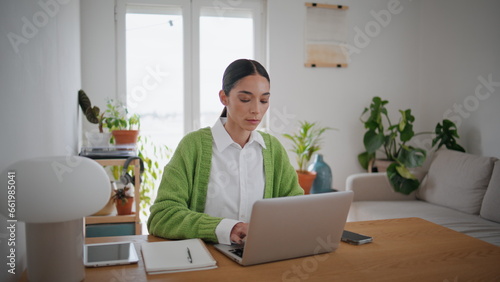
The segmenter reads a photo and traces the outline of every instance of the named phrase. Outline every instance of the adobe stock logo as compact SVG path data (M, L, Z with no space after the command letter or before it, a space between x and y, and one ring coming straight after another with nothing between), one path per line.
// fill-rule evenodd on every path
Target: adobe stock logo
M62 182L64 174L68 173L72 173L76 167L80 165L81 161L81 159L77 158L72 152L74 151L71 147L67 145L65 149L67 153L65 156L64 161L55 161L51 163L51 167L59 182Z
M500 81L494 81L493 74L489 74L486 76L479 75L477 78L478 82L474 90L474 94L467 95L460 103L455 103L443 113L442 118L454 122L458 130L462 124L464 119L468 119L475 112L480 109L481 104L484 104L486 100L490 98L500 85ZM429 151L433 148L432 141L435 135L434 132L431 137L427 137L422 139L417 138L412 141L416 146Z
M360 54L362 49L366 48L371 43L372 39L380 35L382 29L387 27L391 22L393 15L399 14L403 11L403 7L399 0L392 0L387 3L387 9L384 9L377 12L373 10L370 11L370 15L375 19L366 23L363 29L357 26L354 27L355 34L353 40L354 45L343 43L341 45L344 55L351 60L351 54Z
M288 113L287 108L286 106L281 109L283 110L273 108L272 113L272 115L269 120L269 130L271 133L278 134L282 134L289 125L295 120L296 116L296 115L292 113Z
M132 109L134 109L138 106L140 102L144 101L148 96L150 94L156 90L164 81L170 74L167 72L161 70L159 65L156 65L155 68L148 66L146 68L146 75L141 79L141 83L133 87L132 88L127 96L127 106Z
M331 253L327 253L319 254L326 250L331 250L337 247L337 243L332 241L332 239L330 235L325 239L318 237L316 240L318 244L314 251L314 256L310 256L303 259L300 264L296 264L292 265L291 269L284 272L282 274L281 280L287 282L299 282L303 280L307 280L310 276L310 274L316 271L319 267L319 263L327 260Z
M491 97L492 93L494 93L496 89L494 88L500 87L500 81L493 81L493 77L490 73L486 78L480 75L477 78L479 82L476 86L475 90L473 95L469 95L464 98L463 102L458 104L456 102L453 106L453 109L449 109L444 112L443 118L450 120L456 124L457 128L461 126L462 122L462 119L466 119L471 116L471 112L475 112L480 107L480 102L485 100Z
M42 9L38 11L32 15L31 20L26 17L22 17L21 20L23 24L19 34L12 32L8 32L7 36L15 52L19 54L19 48L21 44L27 44L29 40L35 38L39 32L40 29L44 27L49 23L49 19L55 17L59 13L61 8L60 5L68 4L71 0L49 0L45 1L41 0L37 3Z

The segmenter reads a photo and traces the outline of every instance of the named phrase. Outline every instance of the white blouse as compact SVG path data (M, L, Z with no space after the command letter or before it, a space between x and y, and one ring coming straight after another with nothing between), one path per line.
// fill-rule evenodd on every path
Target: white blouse
M219 224L216 229L216 233L219 243L224 244L231 244L230 237L230 233L235 224L239 222L249 222L253 205L258 200L263 198L264 192L265 180L262 151L262 148L266 148L262 136L256 131L252 132L249 140L243 148L238 144L234 142L224 127L227 118L220 118L211 129L213 137L213 143L211 169L208 187L205 209L205 213L211 216L224 218Z

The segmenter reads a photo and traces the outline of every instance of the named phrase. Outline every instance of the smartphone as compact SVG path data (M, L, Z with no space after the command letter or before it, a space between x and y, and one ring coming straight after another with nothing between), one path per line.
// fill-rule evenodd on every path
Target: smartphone
M342 235L341 240L350 244L359 245L369 243L373 241L373 239L372 237L356 233L350 231L344 230Z

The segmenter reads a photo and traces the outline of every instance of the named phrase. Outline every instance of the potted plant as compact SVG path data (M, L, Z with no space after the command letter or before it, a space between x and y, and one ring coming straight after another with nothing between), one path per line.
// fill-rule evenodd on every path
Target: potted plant
M111 136L111 132L104 132L104 128L106 127L110 128L111 124L106 123L105 112L101 113L100 108L96 106L92 106L91 102L84 90L78 90L78 98L79 104L85 116L89 122L94 124L98 124L98 132L87 132L85 133L90 146L97 148L108 147L110 143Z
M389 102L378 97L374 97L369 108L365 108L361 115L361 120L367 130L364 135L363 142L366 151L358 155L358 160L362 167L371 172L375 162L379 160L375 157L378 150L382 148L383 156L382 160L390 162L386 169L389 180L395 191L405 194L409 194L418 188L420 183L413 173L412 174L410 169L422 166L426 158L426 150L414 147L407 144L413 137L422 134L432 134L432 132L427 132L415 133L413 129L413 123L415 119L410 109L399 111L401 115L399 119L398 123L392 123L389 117L388 112L385 105ZM449 149L464 151L462 147L456 143L455 137L458 138L458 134L454 123L445 119L442 125L438 123L435 129L435 136L432 146L439 143L438 148L444 145ZM380 173L380 165L376 164ZM367 115L366 119L362 118Z
M413 123L415 119L410 109L404 111L400 110L401 117L398 123L393 124L390 119L385 105L389 102L378 97L374 97L369 108L365 108L360 118L367 130L364 135L363 142L366 151L358 155L358 159L363 168L371 172L376 160L376 151L382 148L384 156L382 160L390 162L394 162L403 151L405 155L412 155L411 159L416 161L420 165L424 162L426 153L425 150L405 145L409 141L416 135L413 129ZM363 117L368 114L367 118L363 121ZM379 166L377 171L382 171Z
M310 123L306 121L301 121L299 124L299 128L298 132L292 135L288 134L283 134L284 137L292 141L292 148L290 151L295 153L298 167L297 172L300 186L305 190L305 194L309 194L313 182L316 176L316 173L307 170L307 166L311 159L314 153L320 150L321 137L323 133L332 128L326 127L320 127L315 123Z
M156 196L156 191L162 176L164 166L170 157L170 149L165 145L161 145L154 142L152 139L145 136L140 136L138 142L138 156L144 161L144 172L142 176L140 195L140 200L141 210L146 218L147 218L151 204L151 197Z
M114 194L112 197L116 205L117 213L119 215L127 215L132 214L132 211L133 197L130 191L130 186L124 186L126 187L116 189Z
M165 145L159 145L146 136L139 136L137 145L138 155L142 160L144 165L144 171L141 177L140 194L138 199L140 203L141 214L147 219L149 213L149 209L151 205L152 196L156 195L156 190L159 184L159 182L162 176L164 165L170 157L171 150ZM119 179L121 174L123 173L123 166L112 166L110 170L114 179ZM133 167L131 166L128 172L132 174Z
M457 143L456 138L458 139L459 137L456 125L452 121L445 119L442 124L438 123L435 128L435 137L432 142L433 147L438 143L437 151L443 144L447 149L465 152L465 149Z
M107 110L106 108L107 117L105 117L105 121L111 131L117 145L132 144L136 144L139 133L140 125L140 116L137 114L129 115L128 110L124 104L120 102L109 99L107 103Z
M142 174L139 198L142 214L147 218L151 201L151 197L156 194L156 189L163 172L163 164L159 164L165 162L170 156L170 149L165 145L161 145L157 144L145 136L139 136L137 139L138 156L143 160L144 166L144 173ZM99 124L100 133L106 128L111 129L130 126L139 128L140 120L138 115L134 115L127 119L122 113L127 113L127 109L123 105L112 100L108 100L107 109L103 114L98 107L92 107L89 99L83 90L79 90L79 100L82 110L85 108L84 112L91 112L87 118L95 123ZM111 166L110 169L115 179L119 179L123 169L122 166ZM112 204L114 200L113 196L116 189L112 189L112 194L111 198ZM108 143L112 133L103 132L109 134L107 141ZM134 169L131 166L130 170ZM89 108L94 110L88 110Z

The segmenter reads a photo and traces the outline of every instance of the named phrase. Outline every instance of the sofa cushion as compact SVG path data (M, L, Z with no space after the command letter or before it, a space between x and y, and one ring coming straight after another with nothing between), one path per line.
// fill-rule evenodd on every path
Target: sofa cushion
M478 156L461 152L443 149L436 152L428 173L417 193L417 197L428 202L447 207L471 214L479 214L482 202L491 177L495 158Z
M483 218L494 221L500 223L500 160L497 160L495 163L490 181L483 200L480 212L480 214Z
M479 239L500 247L500 224L484 219L476 215L467 214L456 210L432 204L422 201L415 200L413 201L368 201L352 202L348 216L348 222L357 221L374 220L394 218L417 217L427 220L451 229Z

